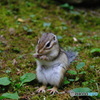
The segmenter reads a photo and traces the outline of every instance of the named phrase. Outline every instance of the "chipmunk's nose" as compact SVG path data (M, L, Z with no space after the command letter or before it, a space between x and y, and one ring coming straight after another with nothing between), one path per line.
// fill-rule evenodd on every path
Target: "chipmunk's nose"
M42 54L43 52L43 50L41 49L37 51L39 52L37 53Z

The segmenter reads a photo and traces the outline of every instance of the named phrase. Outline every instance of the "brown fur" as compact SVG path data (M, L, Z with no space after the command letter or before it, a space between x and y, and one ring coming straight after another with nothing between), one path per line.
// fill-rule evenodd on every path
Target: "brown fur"
M38 48L38 52L43 48L45 44L48 40L51 41L52 40L54 36L52 35L50 34L52 33L45 33L43 34L42 35L42 36L39 40L39 42L37 46Z

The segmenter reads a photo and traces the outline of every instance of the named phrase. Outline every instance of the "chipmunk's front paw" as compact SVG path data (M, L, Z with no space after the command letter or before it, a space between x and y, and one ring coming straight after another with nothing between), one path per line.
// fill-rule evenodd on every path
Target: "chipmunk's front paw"
M43 60L48 60L48 57L43 55L44 56L40 56L40 59Z
M33 57L37 58L38 55L37 54L33 54Z
M32 55L36 58L39 58L39 54L36 53Z

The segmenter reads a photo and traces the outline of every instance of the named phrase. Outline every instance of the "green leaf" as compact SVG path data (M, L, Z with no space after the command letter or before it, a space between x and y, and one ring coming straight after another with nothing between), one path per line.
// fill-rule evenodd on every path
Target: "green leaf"
M17 91L16 93L4 93L0 98L0 99L4 98L3 99L5 98L12 99L19 99L19 95L18 97Z
M69 84L71 82L67 80L66 81L65 79L64 84Z
M76 69L80 69L85 66L85 63L84 62L80 62L76 67Z
M2 51L4 50L0 50L0 53L4 52Z
M89 52L94 53L99 52L100 54L100 48L95 48L93 49Z
M20 49L18 48L12 48L12 51L16 53L20 53Z
M36 16L32 14L32 15L29 16L32 18L34 18Z
M27 31L28 29L28 27L27 26L23 26L24 31Z
M10 73L12 71L10 70L6 70L5 73Z
M58 35L57 38L58 39L62 39L63 37Z
M22 83L22 84L26 82L30 82L36 78L36 75L32 73L28 73L24 74L24 75L20 77L20 79Z
M87 88L76 88L72 89L72 91L77 92L91 92L91 89L86 87Z
M72 10L75 8L72 6L69 7L71 11Z
M77 77L76 76L75 81L78 81L79 79L79 77Z
M97 96L97 98L100 98L100 92Z
M5 86L10 84L11 82L8 77L4 77L0 78L0 85L4 85Z
M67 3L60 5L60 7L67 8L69 7L69 4Z
M43 25L45 27L49 27L51 24L52 23L48 23L44 22Z
M90 83L86 81L87 82L82 82L82 86L83 84L84 86Z
M82 71L78 74L85 74L86 72L87 71Z
M68 28L65 26L63 26L62 29L65 30Z
M94 66L90 66L90 68L94 68Z
M70 81L76 81L73 79L67 79Z
M71 14L75 15L79 15L81 14L77 11L70 11Z
M66 71L70 74L75 75L78 73L74 70L73 70Z
M31 33L33 30L32 29L28 29L27 32Z
M0 98L1 100L6 98L2 96L0 96Z
M19 89L21 87L22 83L19 83L15 84L15 87Z
M64 4L60 5L60 7L67 8L71 10L73 10L75 8L67 3Z
M84 34L81 32L78 34L81 36Z

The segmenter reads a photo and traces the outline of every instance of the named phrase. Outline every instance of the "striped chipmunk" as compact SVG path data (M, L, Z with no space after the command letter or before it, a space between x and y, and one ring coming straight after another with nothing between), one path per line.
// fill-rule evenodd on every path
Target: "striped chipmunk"
M64 51L59 45L58 41L57 36L52 33L44 33L38 41L36 48L36 53L33 55L36 59L37 66L36 71L37 78L39 82L43 84L43 86L36 90L38 91L35 91L39 93L42 92L44 93L46 89L48 83L49 84L53 86L53 88L47 90L48 92L49 90L51 94L60 93L57 90L57 89L63 81L64 77L64 75L70 64L76 57L77 55L77 53L69 51Z

